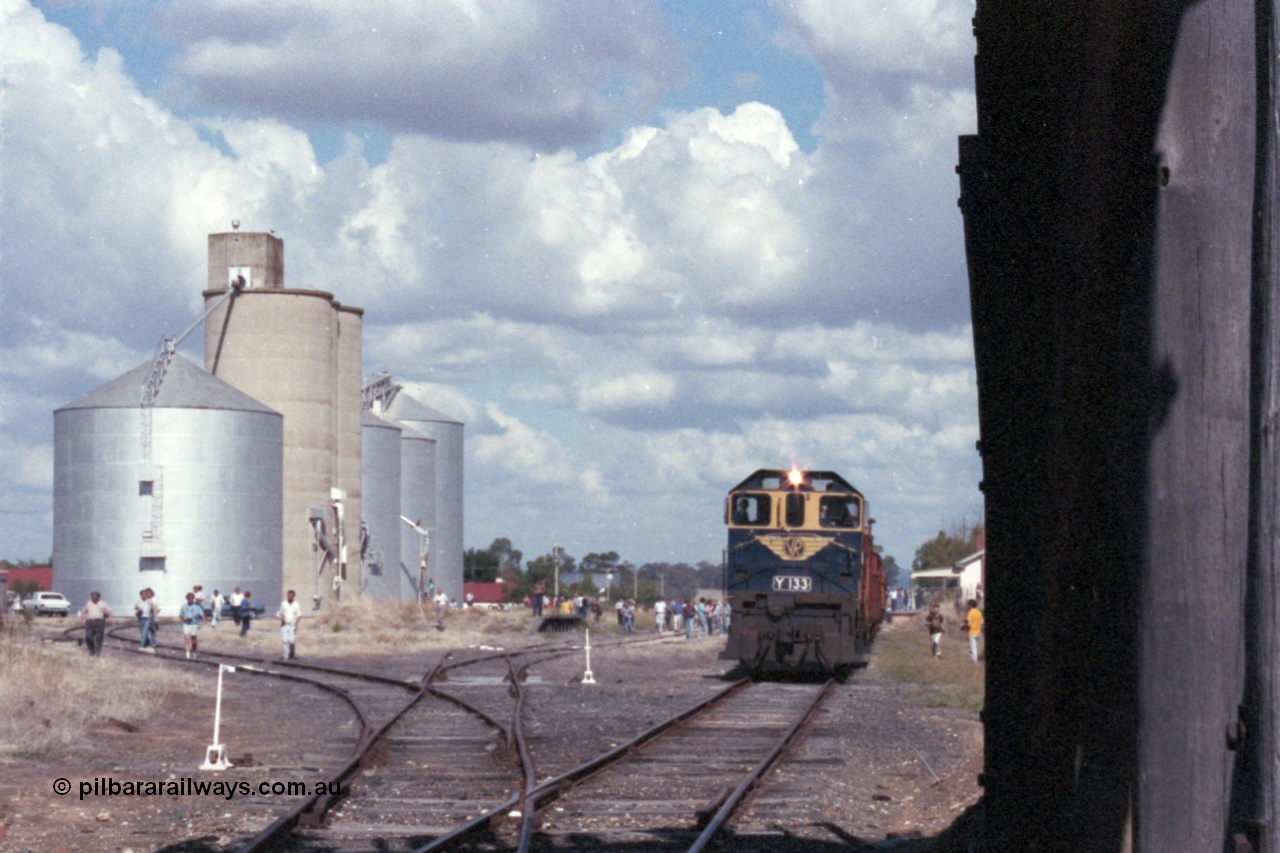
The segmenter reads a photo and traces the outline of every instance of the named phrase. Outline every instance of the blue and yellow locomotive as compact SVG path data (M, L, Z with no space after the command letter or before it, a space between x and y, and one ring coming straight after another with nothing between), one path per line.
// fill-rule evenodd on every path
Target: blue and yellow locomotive
M809 670L838 675L864 664L884 611L885 587L880 558L874 549L864 496L834 472L760 469L729 492L724 508L729 540L725 561L725 588L733 612L724 659L740 661L753 673Z

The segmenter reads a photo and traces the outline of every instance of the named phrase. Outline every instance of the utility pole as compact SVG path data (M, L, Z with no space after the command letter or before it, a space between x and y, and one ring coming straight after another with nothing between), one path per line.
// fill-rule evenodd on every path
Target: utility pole
M554 597L559 598L559 582L558 577L560 568L562 549L557 545L553 545L552 552L554 571Z

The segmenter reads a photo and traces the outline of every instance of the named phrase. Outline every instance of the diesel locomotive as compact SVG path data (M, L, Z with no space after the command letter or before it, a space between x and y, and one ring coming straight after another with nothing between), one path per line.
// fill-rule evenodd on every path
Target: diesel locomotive
M885 586L881 560L874 547L865 497L838 474L829 471L759 469L729 492L724 509L728 532L724 583L732 615L723 659L739 661L753 674L807 671L842 676L865 662L884 612Z

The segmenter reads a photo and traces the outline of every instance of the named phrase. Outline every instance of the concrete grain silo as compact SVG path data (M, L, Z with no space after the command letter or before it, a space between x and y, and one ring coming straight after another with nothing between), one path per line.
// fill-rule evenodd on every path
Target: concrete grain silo
M400 595L403 600L416 600L425 589L425 583L420 576L421 551L423 546L423 529L430 535L426 577L435 579L438 586L440 581L436 574L437 552L435 465L436 441L410 427L402 426L400 449L401 459L401 478L400 511L402 517L400 537Z
M341 557L347 567L347 577L353 591L362 589L362 567L360 557L360 524L363 517L362 504L363 479L362 474L363 420L364 409L362 401L362 341L363 309L335 304L337 327L335 418L336 454L335 469L336 486L344 495L344 516L350 521L346 523L345 552Z
M343 574L353 593L359 589L358 559L340 570L337 566L342 550L358 555L360 418L358 355L361 335L358 309L342 309L328 292L284 287L283 241L269 234L235 232L209 235L209 288L202 294L210 308L236 283L242 290L212 310L205 322L205 366L209 372L276 409L283 415L283 587L297 589L300 599L333 597L338 587L334 579ZM350 393L352 360L356 361L354 395ZM353 513L348 511L352 490L357 504ZM354 406L354 414L342 410Z
M54 561L60 590L79 608L96 588L120 616L128 616L141 588L153 587L164 613L172 617L195 583L228 594L236 586L247 587L271 609L281 598L282 415L206 372L176 353L165 361L148 362L54 411ZM154 392L149 406L143 406L142 388L149 383Z
M367 540L362 567L363 594L377 601L413 600L412 592L406 596L401 591L401 505L401 443L402 427L365 411L362 426L362 508Z
M462 423L401 392L390 403L386 412L387 416L435 440L434 491L434 529L431 550L432 573L436 583L451 597L461 601L463 594L463 558L464 554L463 503L464 448Z

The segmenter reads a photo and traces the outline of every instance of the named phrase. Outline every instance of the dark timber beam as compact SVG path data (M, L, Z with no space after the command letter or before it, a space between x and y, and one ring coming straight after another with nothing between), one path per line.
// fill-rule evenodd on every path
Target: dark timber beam
M985 787L988 850L1195 851L1280 849L1276 838L1274 706L1280 694L1276 651L1278 462L1274 424L1280 407L1276 237L1275 17L1271 3L977 0L978 135L961 139L959 170L970 272L987 515L987 673Z

